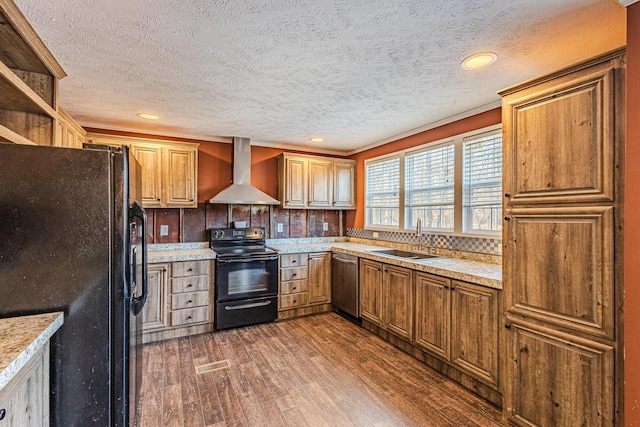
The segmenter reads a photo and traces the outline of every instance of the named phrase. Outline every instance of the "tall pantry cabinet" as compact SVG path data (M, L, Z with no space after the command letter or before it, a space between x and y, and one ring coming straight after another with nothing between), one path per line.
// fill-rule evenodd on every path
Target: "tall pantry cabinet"
M504 339L503 344L504 414L512 424L546 426L577 425L583 426L620 425L622 380L621 330L622 294L622 173L624 141L624 104L625 62L624 49L619 49L559 72L503 90L503 178L504 204L503 253Z

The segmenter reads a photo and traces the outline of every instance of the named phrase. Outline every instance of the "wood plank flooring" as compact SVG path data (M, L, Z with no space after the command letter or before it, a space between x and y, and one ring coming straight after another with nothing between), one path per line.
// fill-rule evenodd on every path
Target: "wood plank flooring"
M143 378L139 425L147 427L172 426L393 426L505 426L498 409L369 332L333 313L316 315L148 344L143 347ZM227 360L229 367L197 374L196 366Z

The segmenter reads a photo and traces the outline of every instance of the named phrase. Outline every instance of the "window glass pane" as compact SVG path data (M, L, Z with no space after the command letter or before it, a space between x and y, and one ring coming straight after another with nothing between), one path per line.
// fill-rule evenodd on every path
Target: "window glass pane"
M502 133L493 133L471 137L465 140L463 144L463 220L465 232L500 232L502 227L502 189L501 185L502 177Z
M411 154L405 157L405 228L414 228L419 217L424 228L444 230L454 230L454 145L450 144L436 148Z
M399 224L399 203L400 181L400 161L398 157L373 163L368 163L365 167L365 179L366 185L365 194L366 226L372 226L393 227L397 228Z

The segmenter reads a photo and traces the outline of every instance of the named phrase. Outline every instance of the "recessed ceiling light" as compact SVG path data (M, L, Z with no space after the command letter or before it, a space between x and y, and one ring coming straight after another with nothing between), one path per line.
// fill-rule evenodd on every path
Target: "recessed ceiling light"
M483 68L493 63L497 60L497 56L495 53L487 52L483 52L474 54L464 59L461 64L462 68L469 70L473 70Z
M320 137L313 137L309 139L312 142L323 142L324 140L324 138Z
M137 115L142 118L150 120L159 120L159 118L157 115L146 113L138 113Z

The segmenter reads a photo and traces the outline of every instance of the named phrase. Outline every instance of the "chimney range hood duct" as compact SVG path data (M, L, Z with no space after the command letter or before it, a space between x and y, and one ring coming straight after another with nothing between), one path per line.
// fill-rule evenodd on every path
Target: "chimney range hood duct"
M249 138L233 137L233 178L232 185L223 190L210 199L208 203L229 204L280 204L280 202L272 197L256 188L251 185L251 147Z

